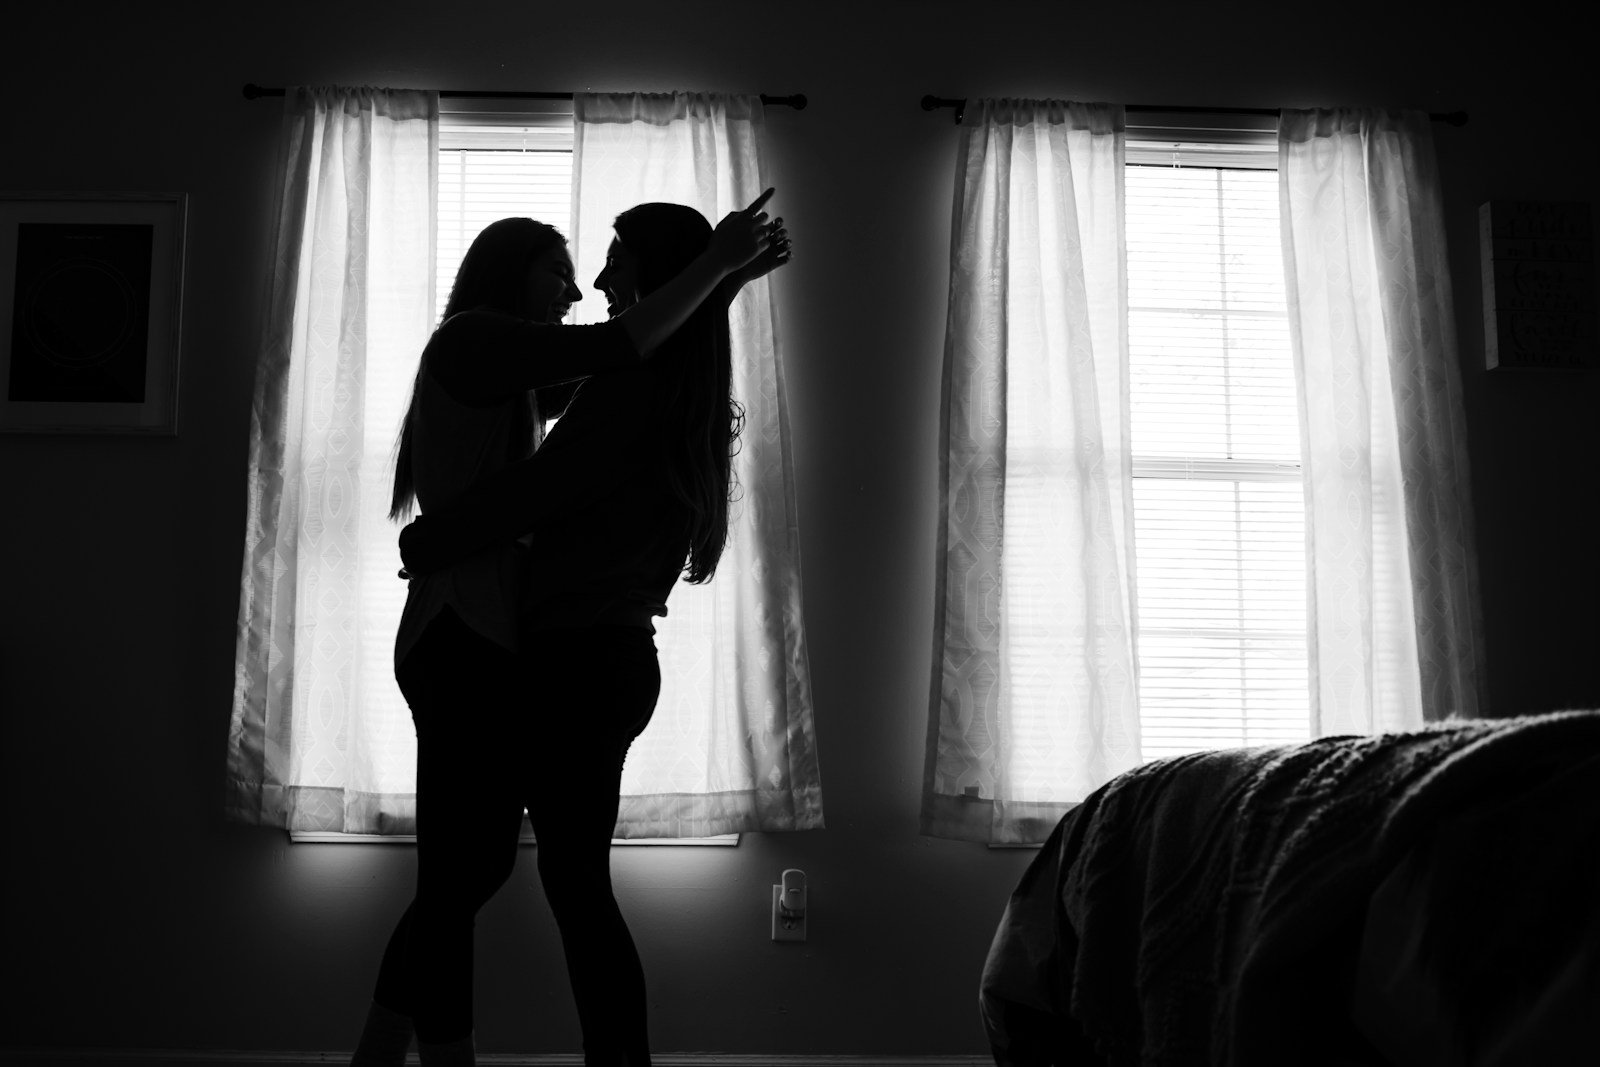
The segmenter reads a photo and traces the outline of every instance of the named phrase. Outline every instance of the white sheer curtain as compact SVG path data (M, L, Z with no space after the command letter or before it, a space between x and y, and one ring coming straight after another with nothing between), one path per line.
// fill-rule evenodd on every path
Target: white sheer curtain
M624 838L702 836L740 832L822 828L823 814L801 600L798 531L776 306L767 278L747 286L730 311L735 396L747 410L735 471L743 494L733 509L729 542L714 579L704 587L679 583L669 599L669 615L657 623L662 689L653 721L629 751L616 836ZM665 201L690 205L715 224L726 212L747 206L768 184L761 157L764 113L758 96L579 94L575 99L573 246L581 284L587 287L603 265L616 214L641 202ZM605 316L601 300L578 303L579 319L597 321ZM769 209L781 215L782 189Z
M969 102L961 129L951 241L951 275L945 352L940 546L935 623L934 683L922 808L922 830L929 835L995 842L1042 841L1062 814L1099 785L1141 761L1135 654L1135 606L1124 219L1124 126L1121 106L1002 100Z
M414 832L415 739L410 719L392 678L393 639L405 588L396 577L398 528L388 521L392 449L416 361L433 325L433 234L436 192L438 104L436 92L294 88L287 95L266 331L258 361L249 446L248 506L227 774L227 811L235 819L298 830L393 834Z
M1428 119L1422 112L1343 110L1283 111L1279 135L1281 210L1289 317L1300 396L1308 517L1309 610L1313 729L1316 736L1410 728L1451 715L1479 715L1483 681L1475 551L1470 508L1465 427L1439 186Z

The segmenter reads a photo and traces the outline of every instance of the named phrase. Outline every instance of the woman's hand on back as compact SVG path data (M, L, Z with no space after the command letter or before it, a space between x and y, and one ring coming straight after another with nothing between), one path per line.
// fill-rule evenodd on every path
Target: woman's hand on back
M707 251L724 270L730 274L754 260L769 248L773 226L768 221L768 215L760 209L776 190L769 187L745 209L731 212L721 220L715 228Z
M438 516L419 515L399 531L398 545L402 562L401 576L408 578L432 573L449 565L454 560L449 556L452 548L448 541L449 523L441 530ZM463 554L457 549L456 558Z

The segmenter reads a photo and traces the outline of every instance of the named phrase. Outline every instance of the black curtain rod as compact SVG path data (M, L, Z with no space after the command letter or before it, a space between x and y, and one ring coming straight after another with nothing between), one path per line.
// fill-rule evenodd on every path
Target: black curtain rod
M575 94L568 92L511 91L440 90L438 95L442 98L494 99L514 98L524 99L572 100ZM785 106L800 110L808 106L805 94L777 95L761 94L760 98L763 104L769 106ZM245 99L253 100L262 97L281 97L286 93L283 87L264 87L249 83L242 88Z
M1125 105L1124 110L1131 113L1158 113L1224 114L1278 117L1281 109L1257 108L1181 106L1177 105ZM922 110L929 111L944 108L955 108L955 123L960 125L967 100L961 99L941 98L930 94L924 96L921 101ZM1463 110L1447 113L1429 113L1429 119L1458 127L1467 124L1468 116Z

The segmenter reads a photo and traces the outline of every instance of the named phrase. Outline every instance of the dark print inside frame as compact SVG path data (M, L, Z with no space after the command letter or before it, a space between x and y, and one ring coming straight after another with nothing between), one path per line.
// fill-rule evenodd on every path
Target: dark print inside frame
M0 432L176 434L186 194L0 193Z

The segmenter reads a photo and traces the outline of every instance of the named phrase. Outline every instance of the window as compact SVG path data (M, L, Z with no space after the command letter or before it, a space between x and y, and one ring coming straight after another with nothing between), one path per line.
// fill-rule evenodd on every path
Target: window
M1143 755L1149 759L1220 747L1294 743L1309 739L1304 533L1298 410L1284 295L1275 150L1270 145L1137 141L1130 131L1126 175L1126 218L1140 701Z
M570 234L573 133L570 104L563 111L523 112L453 112L441 115L438 178L438 211L436 251L436 309L441 317L457 270L470 243L487 224L507 216L525 216L547 222Z
M505 102L466 99L444 101L439 123L438 202L435 236L435 322L441 320L456 273L470 244L487 224L506 216L526 216L550 223L571 237L573 154L572 106L569 101L515 101L515 110L503 110ZM393 639L404 608L407 588L388 568L378 579L363 584L364 632L370 645L364 660L373 666L361 697L362 714L381 721L387 759L410 759L411 718L390 670ZM368 367L366 455L390 457L405 412L416 369L414 360ZM295 831L293 841L412 843L414 835L386 836ZM737 845L738 833L703 838L629 839L618 844ZM649 747L636 744L633 765ZM603 307L590 318L604 318ZM524 824L523 838L532 838Z

